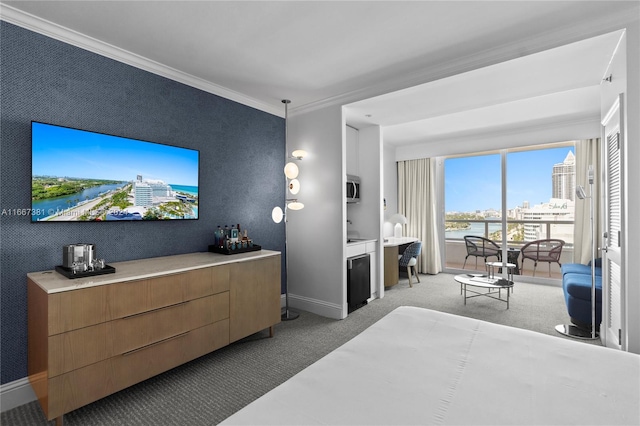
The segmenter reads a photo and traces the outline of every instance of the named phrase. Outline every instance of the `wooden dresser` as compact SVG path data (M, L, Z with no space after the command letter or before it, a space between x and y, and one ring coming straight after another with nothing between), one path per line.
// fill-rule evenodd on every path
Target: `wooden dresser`
M263 250L229 256L211 253L196 253L109 264L116 268L116 273L72 280L52 271L36 272L27 274L28 294L28 369L29 379L48 420L54 419L60 425L64 414L269 327L272 336L274 325L280 322L280 252Z

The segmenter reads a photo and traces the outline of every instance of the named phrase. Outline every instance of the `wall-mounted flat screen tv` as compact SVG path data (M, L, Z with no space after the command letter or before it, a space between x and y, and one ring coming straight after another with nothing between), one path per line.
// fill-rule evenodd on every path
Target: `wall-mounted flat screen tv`
M175 220L198 219L199 151L185 148L92 132L32 121L32 222L73 221L96 221Z

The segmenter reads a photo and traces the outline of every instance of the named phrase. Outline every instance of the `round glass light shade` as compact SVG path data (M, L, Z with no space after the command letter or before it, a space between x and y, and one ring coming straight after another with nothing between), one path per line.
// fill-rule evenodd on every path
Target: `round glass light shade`
M397 213L393 215L392 215L389 220L391 223L398 224L406 224L408 223L407 219L404 215Z
M298 167L295 163L291 162L290 162L286 164L284 168L284 172L287 178L290 179L295 179L298 175L299 171Z
M279 207L274 207L272 211L272 220L276 223L280 223L282 220L284 216L283 210Z
M287 208L291 210L300 210L304 208L304 204L296 201L288 204L287 203Z
M305 150L299 149L298 150L294 150L292 153L292 156L297 158L300 159L304 158L305 157L307 153Z
M300 188L300 182L296 179L294 179L290 181L289 185L289 189L290 193L295 195L296 194L299 192Z

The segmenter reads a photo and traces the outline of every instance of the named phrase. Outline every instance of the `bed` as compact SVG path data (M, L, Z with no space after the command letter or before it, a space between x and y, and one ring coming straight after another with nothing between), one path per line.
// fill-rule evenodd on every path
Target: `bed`
M223 421L224 425L323 425L334 424L391 425L395 424L450 425L510 425L613 424L640 425L640 356L625 352L529 331L415 307L399 307L356 337Z

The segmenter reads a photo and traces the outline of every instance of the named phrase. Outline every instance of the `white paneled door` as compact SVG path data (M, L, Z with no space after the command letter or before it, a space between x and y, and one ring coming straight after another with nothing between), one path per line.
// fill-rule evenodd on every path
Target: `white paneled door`
M626 346L623 338L625 311L624 301L626 299L624 270L622 264L624 245L622 240L624 233L622 229L624 208L623 185L623 149L624 145L622 129L624 117L623 110L623 94L620 94L607 114L602 120L603 156L605 160L604 211L605 222L602 243L603 289L601 334L606 346L625 350Z

